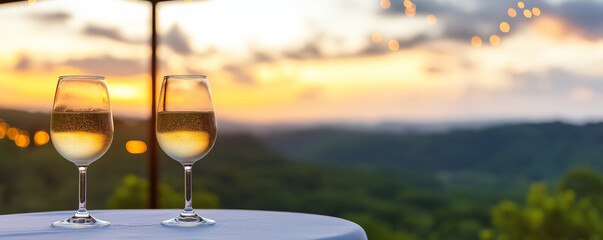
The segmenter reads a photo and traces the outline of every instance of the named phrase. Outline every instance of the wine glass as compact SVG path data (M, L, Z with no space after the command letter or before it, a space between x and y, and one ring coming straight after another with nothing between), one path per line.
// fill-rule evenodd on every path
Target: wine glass
M164 77L157 109L156 133L158 142L162 150L169 156L183 165L185 174L185 208L177 217L163 221L162 224L168 226L189 227L215 224L214 220L200 216L192 209L192 167L194 163L205 156L213 147L216 137L217 131L213 105L207 77L200 75L175 75Z
M72 228L87 228L109 226L110 222L94 218L89 214L86 208L86 178L87 167L102 156L108 149L112 141L114 128L108 92L104 77L94 76L60 76L57 85L51 118L50 130L52 142L56 150L66 159L74 163L79 168L79 207L75 215L64 220L52 223L53 227Z

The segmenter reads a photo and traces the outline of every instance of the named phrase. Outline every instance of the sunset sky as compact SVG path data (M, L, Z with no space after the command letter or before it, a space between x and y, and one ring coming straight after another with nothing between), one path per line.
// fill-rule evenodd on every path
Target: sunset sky
M394 121L433 122L501 119L595 121L603 118L603 0L527 0L521 9L517 1L503 0L496 1L470 0L460 1L416 0L416 16L406 16L403 1L385 0L213 0L191 2L177 1L160 4L158 14L160 41L159 56L160 76L171 74L203 74L209 77L218 118L242 122L369 122ZM149 56L150 4L143 1L82 1L41 0L31 5L27 1L0 5L0 108L50 112L58 75L106 75L114 113L118 116L147 117L150 113ZM488 42L493 33L501 38L500 45L494 47ZM537 7L542 13L526 18L523 12ZM484 41L480 48L472 46L471 40L476 35ZM500 25L503 21L511 25L508 33L501 32ZM431 13L437 20L433 25L426 20ZM381 36L381 42L371 42L371 35ZM518 15L510 18L508 8L514 8ZM391 40L397 41L399 49L390 49Z

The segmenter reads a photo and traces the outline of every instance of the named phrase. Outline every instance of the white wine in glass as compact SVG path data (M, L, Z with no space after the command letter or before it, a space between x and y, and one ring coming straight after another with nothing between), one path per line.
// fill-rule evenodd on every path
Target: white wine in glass
M104 77L88 76L61 76L57 85L51 118L50 133L54 147L64 158L72 162L79 168L79 207L74 216L61 221L54 222L52 225L56 227L73 228L87 228L109 226L109 222L91 217L86 208L86 178L87 167L102 156L108 149L113 139L113 121L106 83Z
M206 76L196 75L177 75L175 76L165 76L162 85L157 111L156 132L159 145L166 154L183 165L185 172L185 208L177 217L163 221L162 224L167 226L190 227L215 224L214 220L200 216L192 209L192 167L194 163L204 157L212 148L216 139L217 129L212 100L208 82Z

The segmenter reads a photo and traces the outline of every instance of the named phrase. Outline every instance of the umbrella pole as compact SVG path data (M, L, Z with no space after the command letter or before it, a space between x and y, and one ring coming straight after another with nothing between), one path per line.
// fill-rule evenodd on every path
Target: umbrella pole
M149 166L148 170L149 182L149 197L148 195L149 203L149 208L154 209L158 208L158 166L157 145L155 128L156 116L156 86L157 64L157 56L156 52L157 46L156 19L156 1L150 1L152 5L152 12L151 17L152 19L151 54L151 115L149 125Z

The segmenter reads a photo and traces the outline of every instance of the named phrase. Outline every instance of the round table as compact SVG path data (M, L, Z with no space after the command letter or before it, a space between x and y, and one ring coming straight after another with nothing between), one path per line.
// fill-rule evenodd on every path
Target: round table
M284 212L245 210L195 210L201 215L216 220L215 225L186 228L178 228L162 226L160 222L175 216L182 210L175 209L161 209L159 210L94 210L90 211L93 216L111 222L110 226L102 228L82 229L69 229L55 228L51 226L52 222L72 216L75 211L66 211L0 215L0 239L74 239L78 238L95 239L207 239L216 240L220 239L247 240L259 239L266 240L270 239L287 240L301 239L306 240L314 239L343 240L367 240L366 234L363 229L355 223L339 218L319 215Z

